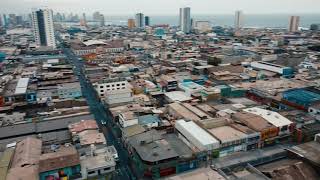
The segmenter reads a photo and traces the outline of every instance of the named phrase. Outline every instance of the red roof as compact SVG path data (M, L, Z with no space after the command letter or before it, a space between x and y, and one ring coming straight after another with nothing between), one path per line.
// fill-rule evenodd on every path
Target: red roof
M81 120L83 121L79 122L69 125L69 129L71 133L75 132L76 133L83 132L81 131L87 130L98 129L98 126L95 120Z

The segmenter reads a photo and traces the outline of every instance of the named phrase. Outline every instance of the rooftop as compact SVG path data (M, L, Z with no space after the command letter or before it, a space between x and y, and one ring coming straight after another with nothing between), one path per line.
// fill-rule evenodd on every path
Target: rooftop
M287 126L291 124L292 124L292 122L283 116L276 112L256 107L254 107L252 108L244 109L244 111L250 113L260 116L266 120L270 123L277 127Z
M222 127L213 128L208 130L211 134L217 138L223 143L227 142L234 141L246 138L246 134L243 133L229 126L220 126Z
M198 116L193 113L183 106L181 104L177 103L171 103L170 105L169 103L169 108L172 108L175 112L176 113L177 113L184 118L190 120L198 121L201 120Z
M29 78L20 78L18 82L15 90L15 94L22 94L26 93L29 82Z
M31 165L38 164L42 149L42 141L38 139L30 137L28 137L17 143L14 155L11 163L11 167L23 167L27 165Z
M138 134L145 132L145 128L141 125L139 124L135 124L137 125L133 125L122 129L123 137L127 138L135 135Z
M251 113L243 112L240 112L233 114L232 117L233 120L237 120L243 123L250 128L251 128L256 131L262 131L270 128L275 127L263 118L257 115Z
M167 180L225 180L225 178L218 173L219 172L213 170L210 168L199 168L199 169L192 171L180 174L175 175L171 177L165 178Z
M98 128L97 124L95 120L81 120L83 121L72 124L69 125L69 129L71 133L78 133L85 130L95 129L99 129Z
M172 91L170 92L166 92L165 95L166 96L171 100L174 102L178 101L179 102L183 102L192 100L192 98L183 92L181 91Z
M178 120L175 125L177 129L177 126L180 126L184 128L184 130L187 130L189 134L190 133L191 133L193 137L197 139L201 144L205 145L212 144L216 144L220 142L212 136L203 129L196 124L192 121ZM182 133L184 132L179 131Z
M43 154L40 156L39 167L39 172L46 172L52 170L58 169L66 167L71 167L80 164L79 157L77 150L72 146L66 147L62 146L54 152L47 153Z
M294 145L291 149L290 147L289 150L295 153L300 157L304 158L320 166L320 143L315 141L310 141L312 142L309 142L295 146Z
M129 143L132 145L143 161L152 162L154 163L160 161L168 159L177 158L178 158L179 154L175 151L166 139L162 138L162 136L159 131L155 130L151 130L134 136L130 138L129 139Z
M81 159L81 164L82 172L86 172L91 170L95 170L108 167L112 167L116 166L116 161L115 163L113 156L112 158L112 154L108 153L108 152L107 148L104 148L100 149L96 149L93 156L82 156Z
M9 169L10 163L14 153L14 149L13 148L9 148L5 150L2 154L0 158L0 180L5 180Z
M142 116L139 116L138 119L139 124L143 125L147 124L152 123L160 122L159 116L157 115L146 115Z
M80 137L80 142L81 146L89 145L94 144L106 144L106 140L104 134L99 132L98 130L86 130L79 133L78 132L79 139Z

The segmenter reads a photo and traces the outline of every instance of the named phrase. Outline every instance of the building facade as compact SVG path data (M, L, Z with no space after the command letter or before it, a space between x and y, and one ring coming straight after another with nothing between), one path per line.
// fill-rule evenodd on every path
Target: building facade
M144 14L142 13L137 13L135 17L135 21L136 27L141 28L143 28L145 25L145 21Z
M300 20L300 16L292 16L290 17L289 26L289 32L297 32L299 27Z
M191 9L188 7L184 7L186 8L180 8L180 20L179 24L180 26L180 30L184 32L185 33L190 33L191 31Z
M241 29L243 26L243 12L241 11L236 11L235 14L235 27L233 27L237 30Z
M128 28L131 29L135 28L135 20L133 19L128 19Z
M145 26L150 26L150 17L149 16L145 16Z
M54 34L53 19L53 14L52 10L48 9L38 9L40 10L33 11L32 14L32 22L34 37L36 42L38 46L46 46L54 48L56 48L56 43Z

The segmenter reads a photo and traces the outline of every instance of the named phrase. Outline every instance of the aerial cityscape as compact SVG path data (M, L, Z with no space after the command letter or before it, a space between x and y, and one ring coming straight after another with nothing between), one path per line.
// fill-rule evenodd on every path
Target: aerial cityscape
M119 0L113 4L111 0L74 1L48 1L46 6L36 0L24 0L25 6L19 0L0 2L0 180L144 180L153 179L176 180L320 180L320 14L315 13L320 4L305 0L304 4L295 0L279 2L272 0L262 4L245 0L226 0L220 4L215 0L184 3L154 0L142 1ZM218 14L210 13L210 8L221 8ZM288 5L287 9L279 9L279 5Z

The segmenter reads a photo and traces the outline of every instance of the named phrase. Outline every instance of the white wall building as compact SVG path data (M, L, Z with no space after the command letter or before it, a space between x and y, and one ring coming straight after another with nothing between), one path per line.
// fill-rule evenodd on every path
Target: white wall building
M33 32L35 40L38 46L45 46L49 47L56 48L56 44L54 31L53 20L53 14L52 10L48 9L38 9L40 10L33 11L32 14L32 20Z
M133 99L133 94L131 89L123 89L121 90L115 90L107 91L104 99L107 104L111 107L113 107L119 105L126 104L132 102L133 102L134 98Z
M184 8L180 8L180 18L179 20L180 30L184 32L185 33L190 33L191 31L191 25L192 27L191 20L191 11L190 7L186 7Z
M116 79L113 79L103 80L96 83L94 83L94 86L99 95L100 99L101 98L105 97L105 94L109 91L118 90L129 89L129 82L124 79L114 78Z
M127 112L119 114L119 123L123 128L131 126L138 124L138 118L133 112L129 111L130 112Z

